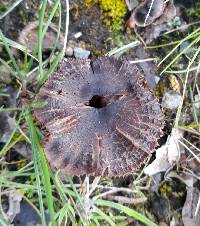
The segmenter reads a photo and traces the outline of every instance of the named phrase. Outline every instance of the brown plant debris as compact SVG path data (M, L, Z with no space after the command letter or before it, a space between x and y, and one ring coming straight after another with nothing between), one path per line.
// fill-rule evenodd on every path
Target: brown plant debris
M160 105L155 97L146 85L141 70L135 65L130 63L126 60L119 60L107 57L103 57L93 60L81 60L65 59L60 65L58 69L47 81L40 91L36 101L46 100L47 104L43 108L34 110L36 118L45 128L47 132L43 145L46 156L51 165L62 171L68 175L87 175L122 176L133 173L151 154L155 149L158 144L157 140L162 136L162 130L164 123L164 117Z
M200 191L195 187L189 187L187 190L187 195L185 203L182 210L182 217L184 226L190 225L191 226L196 226L200 225L200 209L198 205L198 203L200 199Z
M21 32L18 39L19 43L27 47L29 49L27 50L33 51L36 46L37 41L38 37L38 32L39 22L37 21L33 21L35 22L31 22L25 26L25 27ZM43 50L49 50L53 48L56 43L57 39L56 35L57 31L56 25L52 23L50 23L49 28L44 37L43 44ZM63 46L64 38L64 37L61 32L58 42L61 45L59 46Z

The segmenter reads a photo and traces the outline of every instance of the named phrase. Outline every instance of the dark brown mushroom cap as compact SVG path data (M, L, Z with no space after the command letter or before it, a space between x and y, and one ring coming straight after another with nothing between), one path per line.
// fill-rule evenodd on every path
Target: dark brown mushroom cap
M44 141L43 145L47 158L52 165L69 175L84 175L82 174L95 175L120 176L130 174L136 170L155 149L158 144L157 141L162 134L162 130L164 123L164 117L158 101L144 83L143 75L136 65L131 64L125 60L118 60L107 57L103 57L93 60L80 60L66 59L60 64L59 68L47 81L41 89L36 101L46 100L47 104L44 108L34 110L37 119L45 127L49 134Z
M146 0L146 1L137 7L134 11L131 17L134 17L129 19L130 20L134 20L135 24L138 26L144 27L149 25L151 24L158 18L163 14L166 4L164 1L165 0L154 0L152 3L152 0ZM151 7L151 11L150 9ZM148 14L149 12L149 16Z

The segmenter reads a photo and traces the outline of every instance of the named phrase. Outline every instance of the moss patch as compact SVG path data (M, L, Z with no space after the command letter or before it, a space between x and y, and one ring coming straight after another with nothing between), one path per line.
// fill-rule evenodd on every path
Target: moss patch
M85 0L85 4L88 8L89 7L93 4L98 4L101 12L101 18L105 24L106 25L113 31L118 31L122 30L124 24L124 20L125 16L127 13L127 8L126 4L124 0L93 0L95 1L89 0Z

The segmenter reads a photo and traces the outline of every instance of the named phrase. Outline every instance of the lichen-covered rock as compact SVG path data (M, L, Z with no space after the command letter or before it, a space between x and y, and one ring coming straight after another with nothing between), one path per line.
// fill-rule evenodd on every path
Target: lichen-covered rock
M57 70L47 81L41 89L36 101L40 101L44 100L48 103L43 108L34 110L36 117L40 123L46 130L46 137L43 142L43 146L47 158L52 165L69 175L81 175L86 174L91 175L118 176L122 176L133 173L151 154L155 149L158 144L157 141L162 135L162 130L164 123L164 117L160 105L155 97L144 82L144 78L140 69L135 65L131 64L125 60L118 60L107 57L104 57L93 60L80 60L67 59L62 62Z
M75 58L86 59L89 57L90 53L91 52L82 48L76 47L74 49L74 54Z

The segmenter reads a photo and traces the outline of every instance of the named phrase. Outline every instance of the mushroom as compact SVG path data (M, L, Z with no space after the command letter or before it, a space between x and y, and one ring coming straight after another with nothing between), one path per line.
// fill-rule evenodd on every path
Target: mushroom
M33 21L35 22L30 22L21 32L18 39L19 43L27 47L29 49L27 50L33 51L36 45L38 37L38 30L39 22L37 21ZM56 34L57 29L55 24L51 23L50 24L48 30L45 35L44 38L43 42L43 46L42 46L44 51L47 51L53 48L56 43L57 39ZM64 41L64 37L61 33L60 35L60 45L62 46Z
M34 110L36 118L45 129L46 133L43 145L47 160L55 167L68 175L86 175L121 176L128 175L136 171L152 153L158 144L157 140L163 135L162 131L164 124L164 116L161 108L156 98L146 85L144 79L142 72L137 66L124 59L116 59L109 57L101 57L93 60L69 59L63 60L57 69L40 90L35 102L44 100L47 104L42 108Z
M165 4L164 0L146 0L146 1L137 7L133 12L127 23L129 27L133 27L134 25L135 24L140 27L145 27L151 24L158 18L162 15L166 6L166 2Z

